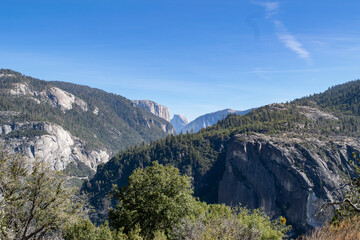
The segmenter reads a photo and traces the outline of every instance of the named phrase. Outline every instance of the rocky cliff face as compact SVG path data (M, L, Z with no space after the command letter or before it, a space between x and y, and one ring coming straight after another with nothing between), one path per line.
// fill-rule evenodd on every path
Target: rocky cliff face
M86 102L72 94L62 90L56 87L50 87L42 91L32 90L28 83L17 83L13 84L13 88L9 89L8 90L11 95L20 96L24 96L28 95L31 99L39 104L43 103L47 103L54 107L54 108L58 108L64 112L73 109L73 105L79 106L82 110L86 112L88 110L88 106Z
M94 171L95 171L98 164L107 162L109 160L110 154L106 149L98 150L88 150L86 147L86 143L80 139L75 137L59 125L46 122L24 122L8 125L0 125L0 145L4 147L6 151L14 153L20 153L30 160L37 158L45 160L54 170L64 170L70 162L82 162L89 168Z
M86 178L87 173L93 174L99 164L108 161L111 155L130 146L162 138L169 134L176 132L171 124L163 119L135 106L133 102L121 96L85 86L62 82L49 82L26 76L12 70L0 69L0 147L4 147L6 151L23 153L28 159L40 158L48 162L53 169L64 170L72 176ZM166 107L158 107L157 111L165 116L168 112Z
M241 204L252 209L263 208L267 214L272 217L285 216L288 221L298 233L303 232L313 227L317 227L330 220L333 214L333 208L323 208L325 203L341 197L342 174L354 172L349 163L349 155L351 158L353 152L359 152L360 143L358 139L342 137L333 137L324 141L311 137L271 137L259 134L249 136L242 134L235 137L227 144L225 170L219 184L218 195L218 202L233 205Z
M189 123L188 119L184 116L180 114L174 114L174 115L170 122L171 122L171 123L175 129L177 133L180 133L183 128Z
M166 121L170 122L170 116L168 108L152 101L148 100L133 100L134 103L138 106L148 110L153 114L166 120Z

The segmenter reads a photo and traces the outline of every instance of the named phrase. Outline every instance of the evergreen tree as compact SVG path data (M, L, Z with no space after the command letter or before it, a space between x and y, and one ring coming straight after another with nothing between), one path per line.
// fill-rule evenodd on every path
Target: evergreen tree
M170 233L172 227L178 224L183 218L196 216L200 210L200 203L193 197L193 193L189 177L180 175L179 171L174 167L161 165L154 161L153 165L144 169L138 168L129 178L129 184L121 189L115 188L113 194L118 202L117 207L111 210L109 215L111 226L118 230L123 227L125 232L127 233L139 226L143 235L147 238L153 237L153 234L157 231L165 231L166 235Z

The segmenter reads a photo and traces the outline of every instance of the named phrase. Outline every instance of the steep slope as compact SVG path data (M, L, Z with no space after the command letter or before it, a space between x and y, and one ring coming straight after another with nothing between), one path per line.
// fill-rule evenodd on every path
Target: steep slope
M351 81L344 84L338 85L330 88L323 93L319 94L315 94L309 97L299 99L295 101L299 104L305 104L310 105L314 103L318 106L328 111L338 112L349 115L353 115L360 116L360 94L359 96L360 88L360 83L359 79L354 81Z
M74 136L59 125L48 122L42 122L27 121L23 122L16 122L9 124L0 125L0 145L6 150L10 152L19 152L24 154L27 158L32 159L39 158L44 160L50 164L55 170L65 170L70 163L76 166L81 165L85 172L82 173L90 173L80 176L85 177L88 175L92 175L92 171L96 170L97 164L107 162L110 156L106 149L88 149L84 141ZM9 112L0 112L0 114L5 114Z
M171 122L171 123L175 129L177 133L180 133L183 128L189 123L188 119L184 116L180 114L174 114L174 115L170 122Z
M135 168L147 166L155 160L165 164L171 164L179 168L181 172L193 177L195 194L202 200L212 203L216 202L236 205L240 203L251 208L263 208L271 217L285 216L297 233L301 233L330 220L333 213L333 208L321 209L324 203L342 197L342 176L354 176L355 172L349 163L353 152L360 153L360 127L359 117L344 110L329 111L328 105L319 105L311 97L297 100L287 104L272 104L254 110L243 116L231 115L213 126L201 130L196 134L182 134L154 142L149 145L142 145L130 148L117 155L106 164L101 164L95 176L83 186L89 194L91 202L101 214L105 214L108 204L105 197L111 190L112 184L125 185L128 177ZM345 104L349 100L344 98L339 104Z
M84 165L89 168L86 172L95 170L99 163L106 162L113 153L144 141L148 142L161 138L175 131L170 123L142 109L135 106L135 104L123 97L100 90L64 82L48 82L25 76L14 71L1 69L0 74L0 118L1 140L7 150L27 153L28 158L45 157L53 167L59 170L65 169L68 164L72 162L76 165Z
M189 123L180 130L184 133L188 132L191 133L195 133L199 131L200 129L208 127L213 125L218 122L218 121L226 118L228 114L233 114L242 115L247 114L250 110L241 111L237 111L230 109L224 109L226 110L222 110L215 112L206 114L199 117Z
M357 138L342 138L330 137L325 141L312 138L290 137L270 137L262 134L246 135L239 134L233 137L227 144L225 169L218 188L218 202L228 204L240 203L252 209L257 208L263 208L267 214L273 217L285 216L288 222L295 227L296 231L303 232L313 227L318 227L331 220L333 212L333 208L322 209L325 203L332 201L341 197L342 176L347 173L353 173L349 161L353 152L359 153L360 143Z
M164 119L168 122L170 122L170 114L168 108L155 102L148 100L133 100L132 102L136 104L136 105L140 107L148 110L153 114L159 117Z

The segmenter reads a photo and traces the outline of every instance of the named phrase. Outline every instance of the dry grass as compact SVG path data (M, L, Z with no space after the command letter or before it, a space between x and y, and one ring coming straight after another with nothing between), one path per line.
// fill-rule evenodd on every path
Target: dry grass
M328 226L318 229L315 230L307 236L299 238L302 240L360 240L360 216L357 216L349 220L347 220L335 226Z

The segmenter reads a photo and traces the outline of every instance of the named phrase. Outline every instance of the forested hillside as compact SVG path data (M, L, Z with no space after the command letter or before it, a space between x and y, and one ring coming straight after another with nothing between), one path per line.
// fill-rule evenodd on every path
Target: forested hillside
M52 84L62 89L79 97L88 103L94 110L98 108L99 114L90 114L86 116L76 116L76 118L87 131L90 129L95 132L97 138L104 142L106 146L111 146L111 149L115 152L144 141L147 142L165 137L169 133L173 133L174 131L172 126L165 120L150 113L144 109L135 106L133 102L124 97L101 90L79 85L63 82L49 82Z
M94 173L98 164L106 161L114 154L130 146L163 138L167 135L175 132L171 124L165 120L152 114L148 111L136 106L133 102L121 96L85 86L62 82L49 82L30 77L11 70L0 69L0 143L8 152L19 152L25 154L29 159L41 158L45 160L56 170L65 170L68 175L83 179Z
M226 183L227 179L232 179L250 188L257 197L259 204L254 203L251 207L264 207L278 217L281 212L294 217L288 217L300 232L319 223L310 216L315 210L308 210L309 191L314 192L316 199L321 198L321 201L341 197L341 191L337 191L337 186L342 183L339 174L343 172L355 174L348 162L353 151L357 152L360 146L356 137L360 136L359 127L359 117L348 110L360 92L356 94L354 89L352 97L343 94L348 88L353 89L359 84L359 80L342 85L335 87L324 93L301 99L285 104L274 104L265 106L252 111L244 116L231 115L211 127L201 130L196 134L182 134L153 142L148 145L144 144L129 148L117 155L105 165L100 165L96 174L89 182L85 183L84 188L91 196L91 203L100 211L106 211L106 196L112 188L112 184L125 185L128 177L135 168L149 166L153 160L157 160L161 163L174 165L193 178L195 196L210 203L240 201L223 196L227 191L225 185L233 186L233 196L237 192L235 183ZM250 170L256 176L256 169L246 169L240 170L242 166L251 166L251 164L241 165L233 162L239 154L251 162L257 159L265 171L259 176L264 176L265 172L274 179L265 181L275 181L274 190L274 203L278 207L261 205L266 194L259 191L258 183L247 174ZM303 195L304 211L312 212L308 217L300 216L301 206L291 206L291 202L301 204L300 200L293 199L288 202L283 199L286 195L290 199L294 194ZM280 177L280 171L283 176L289 175L286 179L294 179L290 189L284 185L284 181L290 181ZM326 99L330 91L333 93L331 99L337 99L335 103L315 99ZM327 193L331 189L337 192L333 197ZM341 91L331 90L343 87ZM297 208L299 213L291 212ZM291 191L288 196L284 193ZM246 153L235 153L238 151Z
M349 115L353 115L360 116L360 94L359 96L360 88L360 80L350 81L350 82L332 87L323 93L319 94L315 94L309 97L303 98L296 101L297 103L304 104L315 104L326 110L331 111L338 112Z
M69 83L61 82L47 82L32 78L10 70L1 70L0 74L8 74L0 78L0 87L2 93L0 97L0 111L9 111L17 112L21 113L10 121L49 121L61 125L76 136L86 140L91 147L100 146L108 148L115 152L137 143L154 140L166 136L166 131L171 132L173 127L167 122L134 105L131 101L121 96L105 92L101 90ZM32 92L40 92L52 86L58 87L70 93L85 101L87 104L88 111L82 111L77 105L70 111L63 111L48 104L39 104L35 99L39 97L25 95L20 97L7 94L5 89L10 89L14 88L14 84L20 84L25 82ZM7 123L11 120L6 121L2 116L1 124Z

